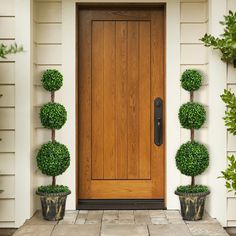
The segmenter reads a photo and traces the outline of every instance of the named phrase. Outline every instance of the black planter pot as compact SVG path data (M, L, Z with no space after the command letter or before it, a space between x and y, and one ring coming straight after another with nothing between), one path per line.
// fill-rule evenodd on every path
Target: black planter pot
M63 219L65 214L65 210L67 195L69 195L71 193L70 191L66 193L48 193L36 192L36 194L40 196L41 203L42 209L42 213L45 220L52 221L56 221L61 220Z
M198 193L182 193L175 191L175 194L179 196L181 208L181 213L182 217L184 220L193 221L201 220L203 216L204 212L205 205L205 201L206 197L210 192Z

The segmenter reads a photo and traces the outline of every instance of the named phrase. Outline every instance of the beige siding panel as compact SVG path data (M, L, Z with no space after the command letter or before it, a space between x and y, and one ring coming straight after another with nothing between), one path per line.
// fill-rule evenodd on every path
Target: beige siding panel
M61 22L62 18L61 17L61 5L63 5L59 2L38 2L36 7L37 11L37 22L45 23L43 22L50 23Z
M233 134L228 133L228 149L226 149L230 152L236 152L236 136L231 135Z
M40 114L39 116L40 112L40 107L35 107L34 118L34 127L37 128L42 128L42 125L40 119Z
M44 64L42 65L49 64L61 64L61 46L59 45L38 45L37 48L37 64Z
M14 9L15 0L1 0L0 5L1 3L0 12L0 16L14 16L15 14L15 7Z
M207 85L208 83L208 65L181 65L181 75L185 70L189 69L193 69L197 70L202 73L203 77L203 85Z
M230 227L235 227L236 225L236 220L234 221L227 221L227 226Z
M190 131L187 129L181 128L181 144L189 141L190 139Z
M0 200L0 210L1 208L0 215L0 221L8 222L9 221L13 221L15 220L14 215L15 207L15 203L14 199L12 199L2 200L4 199Z
M202 143L207 146L208 140L208 129L206 128L202 128L199 130L195 130L195 140Z
M202 2L198 2L200 3L181 3L181 22L186 22L190 23L193 22L199 22L197 23L204 22L202 23L206 22L207 17L206 16L206 3Z
M0 80L0 84L14 84L15 82L15 64L13 63L0 63L0 69L1 73Z
M15 87L12 85L3 85L1 86L0 87L0 107L13 107L15 103Z
M39 85L43 84L41 82L42 74L48 69L55 69L61 72L62 72L62 66L60 65L54 65L52 66L48 65L44 66L39 65L35 66L34 73L34 84Z
M50 92L46 91L42 86L36 86L35 89L35 97L36 95L35 104L33 105L37 106L41 106L46 103L50 101Z
M236 198L230 198L228 199L228 203L227 218L229 220L236 220L235 210L236 208Z
M15 176L0 176L0 189L3 190L4 190L0 195L0 199L7 198L14 198L15 196Z
M15 158L13 153L0 153L0 174L14 174L15 172ZM1 189L1 184L0 187Z
M1 17L0 20L0 38L2 39L6 39L15 38L15 18L11 17L13 18L7 17Z
M228 83L235 83L236 85L236 68L232 67L234 66L230 64L228 66ZM235 91L236 93L236 90Z
M43 144L47 142L51 139L51 134L50 130L42 128L38 128L37 130L36 128L36 137L37 135L36 144L36 148L38 148Z
M0 152L14 152L15 150L15 135L14 131L0 131Z
M193 3L200 2L207 2L207 0L180 0L180 2L184 2L188 3L191 2L189 3L193 2L191 3L195 2Z
M62 25L60 24L37 24L37 43L61 43L62 39L61 40L61 35Z
M206 48L202 45L181 45L181 64L206 64L207 60L207 52Z
M203 43L200 40L206 32L206 24L201 23L199 24L183 24L185 23L181 24L181 43Z
M235 11L236 11L236 1L234 0L228 0L228 10Z
M0 128L1 130L14 129L15 127L15 109L13 108L0 108Z

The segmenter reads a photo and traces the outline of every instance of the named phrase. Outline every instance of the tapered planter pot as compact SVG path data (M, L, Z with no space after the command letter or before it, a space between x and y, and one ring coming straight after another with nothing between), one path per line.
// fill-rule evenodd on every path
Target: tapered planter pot
M45 220L52 221L56 221L61 220L63 219L65 214L65 210L67 195L68 195L72 192L60 193L46 193L36 192L36 194L40 196L41 203L42 209L42 213Z
M198 193L181 193L177 191L175 191L175 194L179 196L181 208L181 213L182 217L184 220L193 221L201 220L203 216L205 207L205 202L207 195L209 195L210 192Z

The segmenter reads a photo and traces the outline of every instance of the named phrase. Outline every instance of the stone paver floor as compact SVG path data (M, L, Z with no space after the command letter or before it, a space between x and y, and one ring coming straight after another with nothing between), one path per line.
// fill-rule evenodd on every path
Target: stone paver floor
M178 236L228 236L226 232L216 220L212 218L206 213L203 220L198 222L191 222L183 221L179 212L180 211L149 210L138 210L134 211L130 210L117 210L93 211L82 210L78 211L67 211L64 220L57 222L46 221L42 219L41 212L38 212L20 228L14 233L14 236L101 236Z

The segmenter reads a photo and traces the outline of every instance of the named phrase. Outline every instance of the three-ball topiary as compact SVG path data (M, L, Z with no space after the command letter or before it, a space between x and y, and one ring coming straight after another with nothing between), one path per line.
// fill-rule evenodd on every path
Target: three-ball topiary
M176 165L182 174L189 176L195 176L199 175L205 171L209 164L209 154L207 148L203 145L197 142L193 141L190 141L186 143L181 145L181 146L177 152L176 157Z
M183 128L190 129L200 129L204 123L206 119L206 112L203 105L193 102L189 102L184 104L180 107L178 116L179 118L180 123Z
M43 105L40 110L40 119L42 124L44 128L53 129L61 129L62 127L65 123L67 119L67 112L64 106L58 103L50 102L48 103Z
M184 72L181 77L181 84L182 88L183 88L188 91L195 91L199 89L201 87L202 83L202 76L200 72L196 70L190 69L189 69L185 71Z
M63 77L61 73L57 70L53 69L49 69L44 72L41 80L42 82L42 84L45 90L52 92L59 90L62 87L63 83Z

